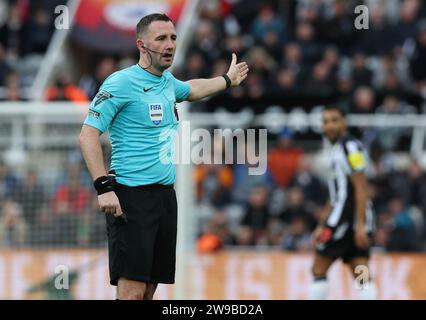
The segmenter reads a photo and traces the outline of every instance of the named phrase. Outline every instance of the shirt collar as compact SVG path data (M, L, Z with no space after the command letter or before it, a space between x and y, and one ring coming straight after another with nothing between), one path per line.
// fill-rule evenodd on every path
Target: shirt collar
M150 80L155 81L160 81L163 79L164 73L160 76L154 74L148 71L140 66L138 62L135 66L138 70L139 73Z

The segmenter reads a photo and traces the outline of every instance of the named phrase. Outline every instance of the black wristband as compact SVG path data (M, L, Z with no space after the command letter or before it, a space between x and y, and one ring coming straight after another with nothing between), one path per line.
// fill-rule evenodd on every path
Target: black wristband
M95 189L96 189L98 195L100 195L109 192L114 191L115 181L115 177L110 175L108 176L102 176L96 179L93 184Z
M225 79L226 83L226 88L228 89L231 85L231 80L227 74L223 74L222 77Z

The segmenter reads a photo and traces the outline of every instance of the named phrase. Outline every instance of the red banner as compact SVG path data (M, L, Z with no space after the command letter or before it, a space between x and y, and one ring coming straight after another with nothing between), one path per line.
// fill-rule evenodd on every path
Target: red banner
M136 25L143 16L153 13L166 13L177 24L186 0L126 0L85 0L80 2L76 15L72 32L72 38L79 43L90 48L107 53L127 53L135 50L135 31Z

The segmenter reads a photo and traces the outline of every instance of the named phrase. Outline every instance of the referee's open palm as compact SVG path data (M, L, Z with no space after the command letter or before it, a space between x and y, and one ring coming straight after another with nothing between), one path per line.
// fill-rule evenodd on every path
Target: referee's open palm
M98 196L98 200L101 211L107 214L114 214L114 216L118 216L122 215L122 210L120 205L119 200L115 193L116 192L111 191L100 195Z
M232 59L231 64L227 73L231 81L231 86L238 86L247 76L249 70L248 66L246 62L241 62L237 64L237 57L235 53L232 54Z

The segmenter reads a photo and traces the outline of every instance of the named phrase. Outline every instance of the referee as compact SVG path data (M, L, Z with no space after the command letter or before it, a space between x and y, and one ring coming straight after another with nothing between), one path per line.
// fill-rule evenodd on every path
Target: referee
M163 160L165 150L174 151L174 135L179 123L179 119L175 102L192 101L214 94L231 86L237 86L247 77L248 67L245 62L236 63L237 57L232 53L232 61L227 73L221 76L209 79L196 79L185 82L179 81L167 70L172 64L176 49L177 36L174 24L166 14L151 14L142 18L137 25L136 30L137 35L136 44L140 54L139 63L114 73L107 78L91 103L79 137L82 153L94 182L100 208L106 215L108 242L110 278L111 285L117 286L117 299L152 299L158 283L173 284L175 279L175 270L177 223L177 202L173 185L176 178L175 164ZM111 174L106 173L99 136L108 129L112 147Z

